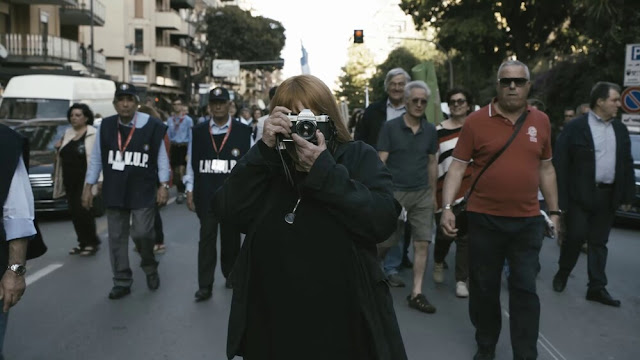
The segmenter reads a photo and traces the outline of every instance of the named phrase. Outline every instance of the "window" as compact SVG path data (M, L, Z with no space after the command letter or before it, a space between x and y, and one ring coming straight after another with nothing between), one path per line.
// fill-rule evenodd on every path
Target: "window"
M143 29L135 29L135 47L136 53L142 53L144 49L143 42Z
M143 0L135 0L135 3L134 8L135 6L134 13L134 17L137 18L143 18Z
M146 63L144 62L133 62L133 68L132 73L138 75L146 75Z

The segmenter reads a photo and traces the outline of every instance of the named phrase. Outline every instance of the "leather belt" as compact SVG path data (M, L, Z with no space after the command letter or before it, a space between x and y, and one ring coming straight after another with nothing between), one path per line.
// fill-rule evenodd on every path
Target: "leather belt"
M601 189L612 189L614 185L615 184L609 183L596 183L596 188Z

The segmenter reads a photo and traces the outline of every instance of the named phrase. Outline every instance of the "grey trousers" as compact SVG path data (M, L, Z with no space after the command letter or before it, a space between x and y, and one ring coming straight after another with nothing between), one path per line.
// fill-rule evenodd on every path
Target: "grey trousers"
M132 276L132 272L129 263L129 251L128 247L130 234L139 252L141 259L141 267L147 275L152 274L157 272L158 263L155 259L153 248L155 241L154 220L155 222L155 207L150 208L134 209L120 209L110 208L106 211L108 223L109 243L110 258L112 267L114 286L121 286L130 287L133 281Z

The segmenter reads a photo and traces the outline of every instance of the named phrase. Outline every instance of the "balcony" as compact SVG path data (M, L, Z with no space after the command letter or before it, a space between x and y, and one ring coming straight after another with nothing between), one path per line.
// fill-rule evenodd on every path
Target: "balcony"
M29 65L55 65L62 66L66 63L71 62L90 63L91 55L88 51L86 56L82 56L79 43L71 40L53 36L44 37L39 34L13 34L0 34L0 43L7 49L8 55L4 64L18 64L22 66ZM104 71L106 68L106 57L102 54L95 52L94 64L97 69Z
M183 84L179 81L168 77L156 76L156 84L159 85L163 86L180 88Z
M81 2L74 5L61 7L59 11L60 19L62 25L70 25L79 26L84 25L88 26L91 25L91 0L81 0ZM105 6L98 0L93 0L93 26L104 26L106 13Z
M15 4L36 5L44 4L48 5L69 6L73 6L78 4L78 0L11 0L11 2Z
M187 21L182 21L182 22L179 29L172 31L171 30L170 36L175 37L181 38L184 37L189 37L193 38L195 35L195 30L196 26L193 24L191 24Z
M171 10L167 11L159 11L159 10L155 12L156 20L156 28L164 29L179 30L182 28L184 21L177 12Z
M195 0L171 0L170 3L171 8L175 9L176 10L183 8L193 9L195 6Z
M189 54L182 50L178 47L170 46L156 46L156 61L160 63L169 63L173 66L189 67L188 58Z

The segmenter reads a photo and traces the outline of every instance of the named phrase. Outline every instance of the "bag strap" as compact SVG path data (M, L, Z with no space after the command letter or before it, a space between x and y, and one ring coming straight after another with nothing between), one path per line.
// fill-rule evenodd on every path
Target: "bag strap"
M482 175L487 169L509 146L511 144L522 127L528 114L528 110L525 110L516 121L515 128L512 134L504 146L497 152L496 152L483 168L475 179L464 199L468 199L473 191L479 179Z

